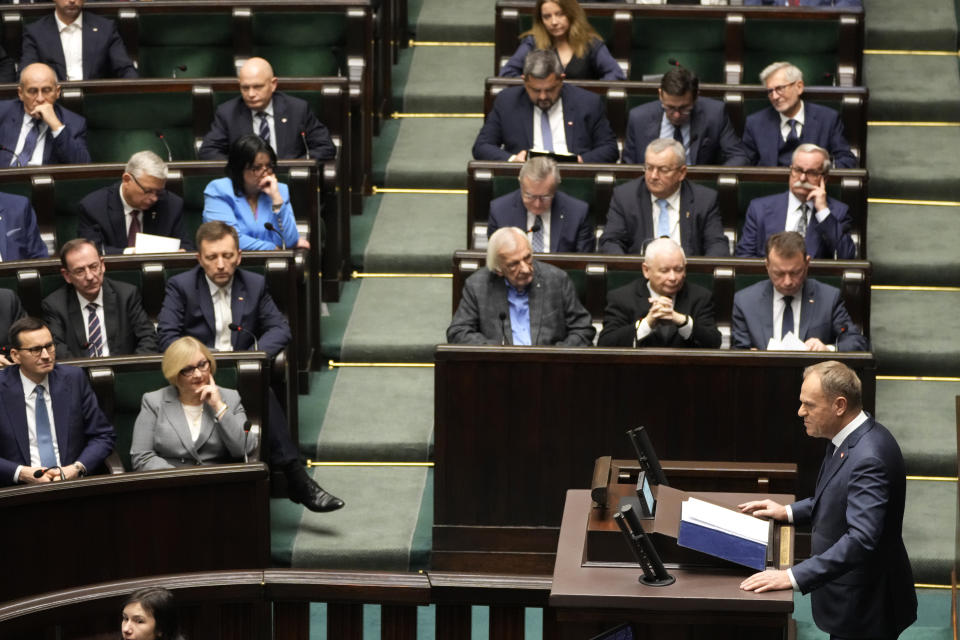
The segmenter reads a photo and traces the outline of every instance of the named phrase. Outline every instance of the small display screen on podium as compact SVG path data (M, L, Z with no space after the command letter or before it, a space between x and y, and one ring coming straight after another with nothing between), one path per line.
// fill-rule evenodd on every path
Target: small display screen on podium
M653 517L655 514L655 499L653 495L649 479L646 472L640 471L636 488L636 492L639 502L642 517Z
M630 624L625 623L591 638L590 640L634 640L635 636L632 628Z

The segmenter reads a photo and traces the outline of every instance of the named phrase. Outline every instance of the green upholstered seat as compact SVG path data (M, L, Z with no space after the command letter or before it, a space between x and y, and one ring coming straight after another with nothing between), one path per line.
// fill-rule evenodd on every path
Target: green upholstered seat
M790 61L802 70L807 84L816 85L830 85L837 70L837 51L839 43L839 23L835 21L819 20L748 20L744 27L744 79L746 83L753 84L759 82L759 72L770 63L783 60Z
M94 162L126 162L133 153L143 150L151 150L166 158L166 149L155 133L160 130L165 136L175 160L191 160L196 158L193 148L193 110L190 92L177 93L103 94L88 94L84 100L84 115L87 120L88 130L87 134L88 144Z
M226 12L206 13L152 13L141 15L139 20L140 58L139 72L142 77L171 77L176 67L185 65L187 70L176 70L177 77L212 77L233 76L235 72L233 53L233 32L230 14Z
M252 16L253 36L253 54L269 60L277 76L330 76L343 75L346 66L345 53L346 16L344 12L280 12L258 11Z
M636 17L633 22L630 80L641 80L643 75L664 73L670 69L669 59L673 59L697 74L702 82L724 82L723 70L725 49L724 22L721 18L690 19L672 18L649 19Z

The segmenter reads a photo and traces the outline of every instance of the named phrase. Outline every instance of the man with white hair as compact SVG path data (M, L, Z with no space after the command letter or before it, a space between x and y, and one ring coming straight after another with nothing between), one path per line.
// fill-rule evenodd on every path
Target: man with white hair
M773 62L760 73L760 80L766 87L771 106L748 116L745 125L743 141L752 163L761 166L789 166L793 152L801 143L812 143L824 148L831 154L833 166L839 168L854 168L858 166L858 160L852 153L844 134L844 128L837 112L830 108L807 102L801 99L804 88L803 74L799 68L788 62Z
M181 197L164 189L169 172L166 163L156 154L151 151L141 151L131 155L120 181L92 192L83 198L79 204L78 236L90 240L104 254L121 254L126 248L135 246L136 234L140 232L161 236L180 238L181 249L193 251L194 247L188 231L183 228L183 201Z
M590 315L578 300L573 283L564 271L548 264L533 260L531 246L524 231L515 227L503 227L489 238L486 265L467 279L459 306L447 331L447 342L469 344L589 346L595 334Z
M828 150L811 143L803 143L793 153L788 182L789 188L787 192L753 199L749 204L742 233L736 248L736 257L765 257L766 240L773 234L783 231L796 231L805 237L807 254L816 259L852 259L856 257L856 248L849 233L850 219L847 205L826 195L826 182L831 164Z
M602 329L597 346L705 348L718 348L721 344L721 335L716 325L711 292L695 284L685 282L686 259L682 248L669 238L658 238L648 245L642 267L643 277L610 292Z

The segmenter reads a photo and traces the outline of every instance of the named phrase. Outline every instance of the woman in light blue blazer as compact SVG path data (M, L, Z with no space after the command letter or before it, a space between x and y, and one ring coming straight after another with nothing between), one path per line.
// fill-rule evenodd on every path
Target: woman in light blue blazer
M246 415L237 391L219 387L215 384L216 362L207 347L193 337L186 336L175 340L164 352L161 369L170 386L144 394L140 412L135 422L131 451L131 459L135 471L163 469L185 466L236 461L255 448L256 437L246 437L244 430Z
M224 222L238 230L240 250L263 250L309 248L309 242L299 237L287 185L278 182L275 173L277 157L271 146L256 134L249 134L238 139L231 145L226 169L228 177L212 180L204 191L203 223L215 220Z

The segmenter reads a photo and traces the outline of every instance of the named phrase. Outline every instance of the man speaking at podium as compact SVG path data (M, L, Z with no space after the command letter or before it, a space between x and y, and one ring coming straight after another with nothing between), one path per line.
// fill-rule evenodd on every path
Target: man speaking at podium
M798 413L803 420L808 436L830 439L818 479L814 496L785 507L768 499L738 505L743 512L798 524L812 523L811 557L786 570L769 570L752 575L741 583L741 589L758 592L791 588L811 595L814 622L833 639L860 638L892 640L916 620L917 602L911 567L901 534L905 500L905 467L900 449L891 433L862 410L860 379L841 362L827 361L805 368Z

